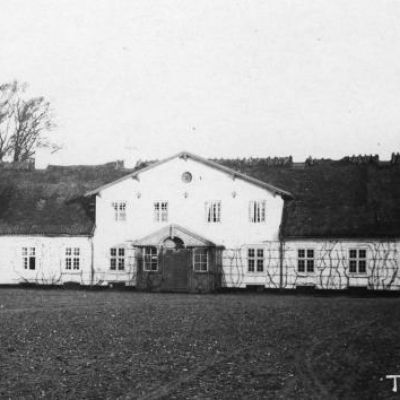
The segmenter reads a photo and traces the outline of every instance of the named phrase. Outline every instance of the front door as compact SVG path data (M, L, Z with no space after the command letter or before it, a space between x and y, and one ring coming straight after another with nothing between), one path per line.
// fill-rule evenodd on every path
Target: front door
M189 290L188 283L189 270L190 270L191 253L190 250L184 249L179 249L177 250L166 250L163 256L164 276L164 289L168 290L177 291L185 291Z

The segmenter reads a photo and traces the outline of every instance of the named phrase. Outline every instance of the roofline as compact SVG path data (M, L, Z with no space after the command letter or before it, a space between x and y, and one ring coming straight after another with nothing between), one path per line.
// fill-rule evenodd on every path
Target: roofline
M90 238L94 236L91 234L78 234L58 233L48 233L42 232L44 233L0 233L0 237L15 236L21 236L48 237L54 238L59 237L73 237L86 238Z
M215 243L201 235L186 228L178 224L172 223L160 228L145 236L138 239L132 241L134 246L143 247L147 244L139 244L137 243L145 241L150 238L155 234L164 230L169 230L169 235L165 237L171 236L171 229L175 229L184 233L185 234L194 238L201 242L203 242L204 246L208 246L217 247L216 243Z
M365 241L369 240L380 241L400 241L400 235L396 235L390 236L392 235L372 236L327 236L329 235L323 236L303 236L299 235L297 236L292 236L282 237L282 242L295 241L299 241L303 240L305 241L309 240L328 241L335 241L333 240L342 241Z
M191 158L194 160L221 171L250 183L268 190L283 197L292 199L293 195L289 192L255 178L254 178L213 161L207 159L186 151L182 151L174 155L147 166L139 170L126 175L116 180L85 193L86 197L98 194L99 192L127 179L136 177L140 174L176 158Z

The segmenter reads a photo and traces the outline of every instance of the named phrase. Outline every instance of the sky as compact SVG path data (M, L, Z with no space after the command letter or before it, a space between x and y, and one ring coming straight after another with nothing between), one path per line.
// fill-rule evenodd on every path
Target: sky
M29 95L44 96L51 102L57 127L52 133L52 138L64 148L53 154L42 150L37 153L37 165L58 164L96 164L122 158L131 166L138 160L163 158L185 149L206 157L259 157L292 155L298 162L309 156L336 158L354 154L379 154L382 159L389 159L391 153L400 151L400 0L374 0L261 0L56 0L4 0L1 5L0 44L0 83L16 79L29 83Z

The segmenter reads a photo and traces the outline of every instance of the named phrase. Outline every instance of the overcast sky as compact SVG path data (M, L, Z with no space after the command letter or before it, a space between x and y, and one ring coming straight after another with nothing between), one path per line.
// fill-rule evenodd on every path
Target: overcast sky
M0 43L0 81L5 82L15 79L29 82L32 95L43 95L51 101L56 115L57 128L53 136L64 145L64 150L52 155L41 153L37 157L39 165L56 164L98 163L118 159L151 159L164 157L184 149L209 157L263 156L292 155L299 161L310 155L336 158L355 153L377 153L386 160L391 152L400 150L400 0L287 1L279 0L162 0L57 1L3 0L1 6Z

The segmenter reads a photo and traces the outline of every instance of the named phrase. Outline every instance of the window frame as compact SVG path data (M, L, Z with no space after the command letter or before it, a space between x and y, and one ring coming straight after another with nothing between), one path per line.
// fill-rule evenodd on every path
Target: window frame
M126 248L124 247L111 247L109 253L109 270L115 272L125 272L126 270ZM113 265L114 263L114 267L113 269Z
M81 271L81 251L80 247L76 247L68 246L69 247L65 247L64 254L64 269L69 272L77 272Z
M198 247L200 248L194 248L193 250L192 259L193 267L193 271L197 273L208 273L209 271L209 250L208 248L204 248ZM202 269L201 266L204 265L204 260L202 259L205 255L205 265L206 269ZM199 256L199 259L196 260L196 256Z
M36 271L37 261L37 255L36 246L23 246L21 250L22 260L22 265L24 270L29 271ZM32 263L33 261L33 268L31 268Z
M113 201L112 204L111 203L114 213L114 221L117 222L126 222L127 218L127 201L123 201L119 200L120 201Z
M159 250L157 247L153 246L145 246L143 249L143 271L148 272L158 272L159 268ZM148 250L152 250L149 255L148 253L147 255ZM155 270L153 267L154 263L156 266ZM155 254L154 252L155 249Z
M221 223L222 219L222 201L220 200L210 200L205 202L205 206L206 216L205 214L206 223L211 224L217 224Z
M297 273L303 275L315 274L315 250L314 248L306 247L300 247L302 248L297 248ZM304 271L300 271L300 263L303 262ZM304 252L304 256L300 256L300 252ZM309 265L312 265L312 270L309 269ZM312 252L312 256L311 257L310 252Z
M352 247L348 249L348 269L349 275L354 276L367 276L367 257L368 253L366 248L364 247ZM355 262L355 266L356 270L355 271L351 271L352 268L351 265L352 262ZM360 262L365 264L364 265L364 271L360 271ZM357 252L355 257L351 256L351 252L355 252L353 251ZM360 252L364 252L364 257L360 256Z
M261 224L266 222L266 205L267 201L265 200L250 200L249 203L249 210L248 208L249 213L248 218L249 218L249 222L253 224Z
M247 250L247 273L254 274L263 274L265 271L265 267L264 263L265 257L265 253L264 248L258 247L248 247ZM252 267L249 266L252 264Z
M165 200L158 200L153 202L153 216L154 222L159 223L161 223L168 222L169 218L169 201Z

